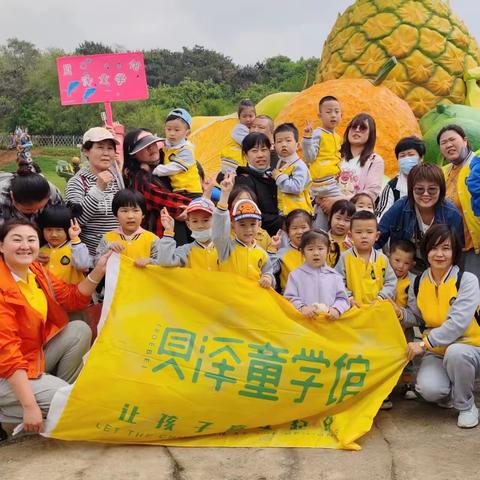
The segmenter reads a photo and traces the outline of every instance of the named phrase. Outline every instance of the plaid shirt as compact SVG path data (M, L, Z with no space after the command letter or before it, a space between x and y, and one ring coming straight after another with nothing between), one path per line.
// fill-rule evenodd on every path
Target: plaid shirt
M158 237L163 237L163 227L160 220L160 212L165 207L173 218L178 217L184 210L186 206L190 203L191 199L182 195L168 191L162 183L160 178L154 176L143 170L139 170L129 179L131 187L144 195L146 201L147 211L143 224L144 228L155 233Z
M36 221L38 216L39 211L36 214L28 215L23 214L13 206L10 192L11 190L11 183L15 175L14 173L0 172L0 226L7 220L11 218L25 218L32 221ZM47 206L51 206L60 205L64 203L61 195L58 189L53 184L49 182L50 188L50 197Z

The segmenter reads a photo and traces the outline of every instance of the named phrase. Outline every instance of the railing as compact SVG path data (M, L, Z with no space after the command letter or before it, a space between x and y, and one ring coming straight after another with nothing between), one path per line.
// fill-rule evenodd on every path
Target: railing
M31 139L34 147L76 147L82 143L82 135L31 135ZM4 133L0 133L0 148L7 148L7 144L8 134Z

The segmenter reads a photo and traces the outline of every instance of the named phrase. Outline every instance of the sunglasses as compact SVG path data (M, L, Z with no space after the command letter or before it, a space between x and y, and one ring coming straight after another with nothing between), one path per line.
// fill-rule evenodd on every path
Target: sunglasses
M413 190L414 194L419 195L424 195L426 191L427 193L427 194L431 196L435 195L439 193L440 189L439 187L427 187L429 188L421 187L414 187Z
M350 129L356 131L354 130L358 130L361 132L365 132L367 131L369 127L367 125L363 124L358 124L356 125L352 125L351 124Z

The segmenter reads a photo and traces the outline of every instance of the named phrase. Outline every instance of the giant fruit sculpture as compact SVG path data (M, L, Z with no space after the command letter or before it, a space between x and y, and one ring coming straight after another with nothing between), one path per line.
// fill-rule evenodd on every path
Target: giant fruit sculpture
M395 56L399 62L382 84L408 102L417 117L421 117L441 101L447 100L453 103L465 103L465 85L462 78L464 71L480 64L480 54L477 42L469 33L463 22L453 14L447 3L439 0L359 0L339 16L325 43L317 75L317 83L340 78L372 78L389 57Z

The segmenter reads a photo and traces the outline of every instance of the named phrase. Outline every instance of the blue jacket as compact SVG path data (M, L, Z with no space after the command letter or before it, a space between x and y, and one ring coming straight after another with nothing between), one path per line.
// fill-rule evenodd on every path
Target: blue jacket
M480 152L479 150L472 159L470 165L470 173L466 181L468 190L469 190L471 197L471 205L474 215L480 217L480 156L479 158Z
M390 209L386 211L381 220L379 226L380 235L375 248L382 248L390 239L390 244L399 240L414 240L416 231L418 230L416 212L407 195L394 203ZM448 200L444 200L436 205L435 210L434 223L439 224L448 224L458 233L462 246L464 245L464 232L463 219L460 212L454 204Z

